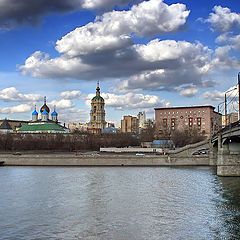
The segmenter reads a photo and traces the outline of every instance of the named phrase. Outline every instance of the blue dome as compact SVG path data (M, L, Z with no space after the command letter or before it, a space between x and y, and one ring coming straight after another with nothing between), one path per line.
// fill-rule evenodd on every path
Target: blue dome
M37 109L35 109L32 114L33 115L38 115L37 111L35 110Z
M43 110L42 115L48 115L48 113L45 108L44 111Z
M54 110L51 115L52 116L57 116L59 114Z

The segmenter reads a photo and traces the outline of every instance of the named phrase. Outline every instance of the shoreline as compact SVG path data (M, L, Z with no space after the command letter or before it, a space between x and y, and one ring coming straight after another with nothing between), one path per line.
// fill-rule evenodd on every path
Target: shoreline
M134 154L117 154L113 153L109 154L92 154L60 153L31 153L21 153L18 155L13 155L12 153L8 153L0 154L0 162L4 161L3 166L83 166L144 166L205 166L209 166L209 156L196 156L192 157L182 156L164 155L160 155L146 154L142 156L137 156Z

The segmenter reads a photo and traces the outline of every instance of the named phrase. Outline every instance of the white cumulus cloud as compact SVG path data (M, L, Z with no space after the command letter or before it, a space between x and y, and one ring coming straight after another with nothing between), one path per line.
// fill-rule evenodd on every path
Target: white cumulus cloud
M54 107L55 105L57 109L66 109L74 107L74 105L72 101L68 99L60 99L62 100L57 101L59 100L54 100L48 103L50 105L48 106Z
M30 111L32 107L30 105L26 104L21 104L16 106L10 107L6 107L0 108L0 113L8 114L21 113L28 112Z
M41 100L41 98L42 98L40 94L24 94L19 92L19 90L14 87L11 87L7 88L0 90L0 99L5 101L18 102L24 102L22 101L29 102L35 102Z
M231 10L229 8L220 6L214 6L213 10L214 12L209 15L208 19L205 20L205 22L209 22L211 25L213 30L215 30L219 32L227 32L231 30L232 28L236 27L240 27L240 15L239 13L231 12Z
M81 91L77 90L72 90L74 91L69 91L61 92L60 95L62 98L67 99L71 99L80 98L82 94Z
M170 105L170 103L164 100L160 100L158 96L154 95L150 95L127 93L128 94L118 95L110 93L104 93L100 95L104 98L106 106L112 107L116 109L116 110L135 109L145 109L157 107L166 107ZM91 100L95 95L93 94L89 94L86 101L86 105L90 107Z

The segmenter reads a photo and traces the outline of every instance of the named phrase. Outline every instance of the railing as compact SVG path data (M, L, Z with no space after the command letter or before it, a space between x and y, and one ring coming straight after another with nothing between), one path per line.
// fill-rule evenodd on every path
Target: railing
M236 127L240 127L240 119L239 121L232 123L223 128L216 133L212 136L212 139L218 136L218 135L230 130Z

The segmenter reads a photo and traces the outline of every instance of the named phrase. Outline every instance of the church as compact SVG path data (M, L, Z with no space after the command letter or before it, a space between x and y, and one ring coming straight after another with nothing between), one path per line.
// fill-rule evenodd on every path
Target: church
M58 112L57 114L56 109L54 106L54 110L51 114L51 120L50 117L50 108L47 106L46 101L46 97L44 97L44 103L42 107L40 109L39 113L37 112L36 107L32 113L32 120L26 125L24 125L16 132L21 133L69 133L69 130L63 126L61 126L58 120Z
M105 107L104 99L100 96L100 92L99 81L97 83L96 94L97 95L93 97L91 101L90 121L88 124L88 131L93 133L97 133L101 132L101 130L105 129L107 124L105 120L105 112L104 105Z

